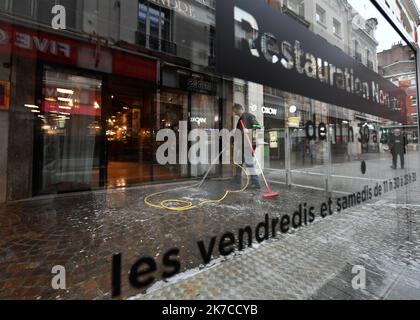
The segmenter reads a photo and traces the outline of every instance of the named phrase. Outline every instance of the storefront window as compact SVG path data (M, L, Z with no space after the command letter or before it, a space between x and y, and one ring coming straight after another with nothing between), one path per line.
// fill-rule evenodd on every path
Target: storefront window
M31 111L37 115L40 144L41 148L38 160L41 168L39 193L58 193L81 190L88 190L99 187L99 138L102 130L101 123L102 108L101 93L102 85L100 80L57 70L47 67L44 72L43 85L43 101L40 109L36 106L26 105Z
M191 97L191 110L190 125L192 130L197 129L204 130L208 133L209 140L207 144L207 149L208 159L207 163L212 163L213 159L211 159L212 155L211 151L212 149L212 143L215 143L209 138L213 136L213 132L218 132L220 125L220 119L218 107L216 98L212 96L201 94L194 93ZM205 174L210 167L207 165L199 165L197 166L192 166L192 176L201 176ZM212 169L213 174L216 172L217 168Z
M222 128L233 129L238 124L230 109L233 104L240 103L261 122L264 133L258 152L265 169L278 171L282 183L313 186L322 189L331 186L331 175L336 165L388 156L387 135L397 127L403 127L406 132L409 150L416 150L418 141L417 125L418 117L415 55L372 4L357 1L335 2L322 1L312 6L305 0L267 1L274 11L305 27L311 36L320 36L340 50L340 56L357 66L359 73L333 64L327 66L327 58L320 67L316 56L307 50L309 43L280 43L274 32L265 32L264 41L249 41L261 34L261 21L249 22L254 12L248 12L235 20L236 48L250 51L254 57L266 59L275 67L281 64L286 68L330 84L326 91L339 88L370 98L376 94L367 81L363 85L356 76L375 75L393 85L392 89L406 95L404 102L390 97L386 102L388 111L399 112L403 119L393 119L372 105L341 105L343 101L313 97L313 90L285 82L277 87L223 74L216 67L217 48L215 40L220 30L216 24L216 5L214 1L179 0L173 1L133 0L135 23L130 19L117 20L118 12L128 12L124 4L109 11L110 25L121 24L120 28L110 28L93 43L83 43L43 33L36 34L17 26L21 42L15 42L13 60L23 57L34 73L38 73L35 61L43 59L41 65L51 60L59 66L46 69L43 81L43 108L37 118L45 130L41 132L43 150L34 152L42 168L34 173L37 193L58 184L68 184L70 174L49 174L51 168L57 172L67 172L78 166L82 172L93 171L93 178L82 178L73 170L75 184L93 187L111 187L202 175L207 169L181 165L164 168L157 165L153 155L159 146L155 139L157 132L162 128L178 129L180 121L187 121L189 130L204 129L209 132ZM30 1L14 1L4 2L4 9L48 23L51 17L49 6L62 3L70 13L67 20L71 28L78 23L79 1L34 0ZM4 46L4 76L1 80L1 101L4 110L13 104L13 85L7 75L8 47ZM137 67L138 55L143 53L160 60L158 68L154 62ZM82 143L76 131L92 138L84 148L74 147ZM124 56L107 46L113 42L128 51ZM73 95L54 92L54 81ZM36 99L38 89L35 85L29 97ZM81 167L81 158L92 159ZM77 160L67 161L73 157L65 152L74 153ZM6 24L4 33L13 35ZM94 95L87 93L97 84ZM282 58L276 55L277 51L287 54ZM27 105L40 105L35 99ZM91 131L75 130L81 126ZM400 55L401 64L394 64ZM104 9L100 6L94 6L96 11Z
M384 129L393 130L398 126L405 127L405 135L414 136L418 126L410 127L412 114L416 114L415 110L410 111L409 106L417 105L416 94L410 94L404 86L405 76L400 74L399 79L393 79L395 92L402 89L399 94L408 96L408 100L388 100L390 110L400 111L401 119L382 117L370 112L356 112L346 108L305 97L305 93L298 95L284 91L279 95L282 99L277 104L286 115L286 122L280 126L287 131L284 142L286 173L290 167L290 176L287 181L299 185L306 185L322 189L330 189L333 183L330 175L339 171L337 165L354 161L367 161L371 159L381 159L387 156L387 139L380 134ZM340 15L333 14L336 4L330 3L319 3L313 8L313 12L307 10L305 18L309 21L320 23L321 29L315 23L308 27L334 45L338 45L345 54L349 55L380 76L386 75L384 81L392 81L392 75L410 68L401 64L393 69L397 50L406 52L403 59L410 59L409 47L398 42L399 37L371 3L363 4L357 1L349 1ZM243 48L255 56L260 56L258 44L244 39L256 38L256 22L244 14L236 23L235 31L237 41L236 48ZM261 41L261 52L274 66L283 61L274 54L271 60L271 53L281 50L280 44L273 34L265 34L266 41ZM259 91L254 91L252 96L248 93L249 97L243 100L247 104L248 109L258 117L262 106L267 107L272 100L267 93L273 91L264 86L264 102L255 107L251 101L258 101ZM272 121L264 115L265 143L274 146L277 137L283 135L271 133ZM266 168L272 167L272 155L275 150L266 146L271 151L269 156L265 155ZM306 27L306 23L294 15L289 16ZM415 81L415 72L412 68L410 80ZM291 2L287 1L284 5L292 9ZM387 34L392 40L383 38L382 34ZM249 22L240 26L240 20ZM418 147L409 146L410 150ZM303 43L300 48L306 48ZM308 52L306 58L310 59ZM310 73L310 69L305 70Z
M145 183L153 181L154 145L154 121L155 113L154 92L147 82L124 77L111 76L105 82L106 101L104 105L103 113L106 139L105 140L105 147L102 154L106 168L106 174L103 178L104 187L112 188L117 187L123 187Z
M158 93L156 102L157 106L157 111L156 126L157 130L168 129L173 130L177 138L177 143L171 145L170 150L176 154L177 159L179 159L181 150L180 147L180 121L188 122L188 95L184 92L176 90L166 89ZM180 164L163 166L156 164L153 168L153 176L156 181L162 180L167 181L167 180L185 178L190 176L189 166ZM156 149L160 147L163 142L159 142L156 146Z

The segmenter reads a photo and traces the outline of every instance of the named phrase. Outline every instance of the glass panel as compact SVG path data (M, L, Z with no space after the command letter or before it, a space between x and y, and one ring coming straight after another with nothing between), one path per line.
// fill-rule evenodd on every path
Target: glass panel
M326 13L324 9L317 5L316 8L316 20L317 22L325 25L326 23Z
M160 13L159 11L152 8L149 8L149 17L151 26L151 30L150 32L156 36L160 35L159 34L159 26L160 18Z
M101 81L67 72L58 71L51 68L45 70L43 82L43 101L39 116L41 138L43 142L42 147L42 161L41 177L42 181L39 193L57 193L95 188L99 187L99 160L98 139L101 133L101 115L102 111L101 90ZM39 109L35 108L34 113Z
M143 46L147 46L147 35L148 29L147 31L148 19L148 8L145 4L141 3L139 3L139 12L138 17L139 21L138 28L138 43Z
M141 45L150 47L150 48L170 53L174 53L174 48L171 42L171 26L169 10L146 2L142 1L139 2L138 23L138 41Z
M157 97L157 111L156 127L158 130L163 129L171 129L175 132L177 139L177 144L172 146L171 147L171 151L175 152L178 160L180 156L180 138L180 121L188 122L188 96L182 92L170 90L163 90ZM153 176L155 180L163 180L178 179L182 177L190 177L189 166L181 164L177 165L169 165L171 164L165 166L155 165L153 169L154 171ZM158 142L156 148L159 148L164 142Z
M292 107L292 111L297 110L293 113L289 112L288 126L290 141L291 173L291 178L294 184L313 187L325 190L327 183L330 150L328 138L328 105L315 100L305 98L300 96L288 95L287 105Z
M150 121L151 117L151 93L147 90L138 90L134 95L128 95L114 88L112 96L112 102L110 106L106 111L106 129L107 161L108 165L107 172L107 187L122 187L147 182L152 180L152 153L153 155L152 133ZM129 81L125 84L129 85Z
M191 130L197 129L204 130L208 134L209 139L206 145L207 147L208 163L212 163L214 159L212 159L212 142L211 138L216 131L219 130L219 112L216 98L212 96L200 94L193 94L191 98L191 111L190 124ZM209 169L209 165L199 165L195 166L193 165L191 169L191 175L194 177L204 175ZM215 174L218 166L213 166L213 167L209 174Z
M256 149L263 153L263 159L264 169L267 173L267 177L273 182L285 184L286 182L286 160L288 160L286 156L286 148L289 146L287 142L286 123L288 118L287 113L287 97L285 93L280 90L268 87L264 87L264 105L257 109L255 105L251 108L262 114L262 121L264 132L263 143Z

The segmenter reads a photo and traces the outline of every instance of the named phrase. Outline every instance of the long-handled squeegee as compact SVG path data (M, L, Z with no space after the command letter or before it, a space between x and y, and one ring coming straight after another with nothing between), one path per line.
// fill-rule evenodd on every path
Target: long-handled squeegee
M250 139L247 133L247 130L242 119L240 121L242 127L244 131L244 137L245 135L249 145L251 149L253 156L254 157L259 168L262 174L263 179L267 189L265 194L263 195L263 199L271 199L279 197L279 193L275 192L272 191L270 185L269 185L259 161Z

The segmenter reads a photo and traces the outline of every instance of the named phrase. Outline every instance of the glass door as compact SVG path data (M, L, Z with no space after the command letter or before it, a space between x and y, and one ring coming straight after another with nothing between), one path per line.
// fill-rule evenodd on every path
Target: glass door
M122 187L151 181L152 143L151 144L152 132L150 127L147 123L147 119L150 119L150 104L141 92L138 92L136 96L118 94L112 95L112 102L110 107L107 111L106 120L107 155L108 165L108 187Z
M38 130L41 142L36 153L40 154L39 167L39 180L37 194L59 193L94 189L99 187L100 150L102 105L101 100L102 84L101 80L94 78L46 67L43 76L43 97L41 106L26 105L38 118Z
M207 148L207 161L210 165L206 164L194 165L191 166L191 176L196 177L203 176L208 171L210 166L214 161L220 151L219 149L215 150L212 139L214 131L219 130L219 111L217 101L217 99L213 96L201 94L192 94L191 99L190 128L191 130L198 129L203 130L207 133L208 139L206 144ZM216 174L219 166L212 166L210 173L212 175Z
M158 181L168 181L189 176L188 165L180 163L180 123L183 122L187 123L188 113L188 96L185 92L166 89L157 94L156 109L156 133L160 130L172 130L176 136L176 143L172 145L170 151L176 153L177 163L163 166L156 163L153 167L153 180ZM165 143L163 142L156 142L156 150ZM189 128L185 128L186 132Z

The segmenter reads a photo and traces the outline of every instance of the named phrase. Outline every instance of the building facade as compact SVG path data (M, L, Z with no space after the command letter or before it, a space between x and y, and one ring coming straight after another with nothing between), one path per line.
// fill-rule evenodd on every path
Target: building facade
M413 136L417 141L418 137L417 126L418 122L417 93L417 72L415 59L416 58L412 51L405 45L401 43L396 43L391 49L383 51L378 54L380 68L380 72L384 78L388 79L407 93L407 124L410 128L410 135Z
M410 37L413 42L418 43L418 27L420 23L420 12L418 7L415 1L411 0L381 0L377 2L382 4L384 9L389 16L395 20Z
M171 129L178 132L183 121L189 124L187 130L203 129L210 133L225 128L231 130L236 127L237 121L232 112L232 105L239 103L256 116L265 130L257 154L266 169L277 172L281 184L301 184L299 179L307 169L325 168L321 174L325 178L306 182L309 187L329 190L332 164L342 164L367 157L381 157L385 151L381 135L383 127L407 124L400 118L388 117L371 107L361 109L356 104L351 108L313 97L312 93L265 85L252 80L226 75L217 68L216 38L223 36L223 30L216 27L216 0L80 0L74 1L6 0L0 2L0 79L2 91L2 104L0 112L0 202L12 201L44 195L109 188L115 188L166 181L176 181L200 177L207 171L209 165L158 165L155 156L161 143L155 139L160 129ZM342 0L260 1L262 5L290 18L333 47L368 77L380 76L390 83L390 89L401 94L401 80L397 86L392 75L380 72L387 68L378 52L380 27L388 23L370 1L364 1L374 16L359 11L351 1ZM58 31L51 28L51 6L61 4L67 8L67 29ZM413 108L418 102L406 99L399 106L389 107L392 112L409 117L409 124L416 125ZM235 173L233 168L214 167L211 174L228 177ZM309 122L313 123L318 139L309 139L306 130ZM333 74L331 83L345 87L339 76ZM407 16L413 17L412 8L405 11ZM273 41L267 50L277 50ZM407 42L407 52L415 54ZM409 85L417 92L417 82ZM174 149L180 152L180 145L173 145ZM419 143L413 137L410 144ZM394 29L394 36L402 40Z

